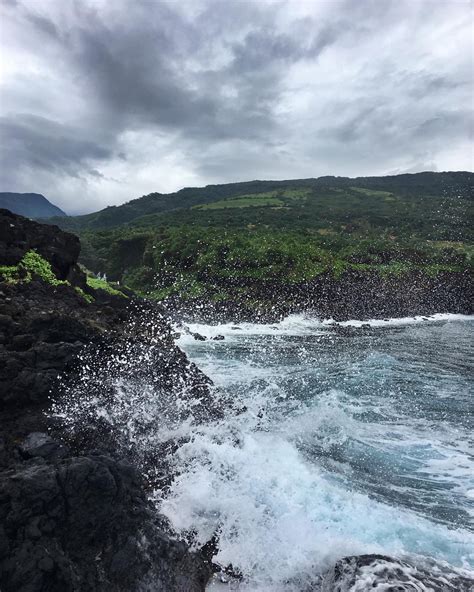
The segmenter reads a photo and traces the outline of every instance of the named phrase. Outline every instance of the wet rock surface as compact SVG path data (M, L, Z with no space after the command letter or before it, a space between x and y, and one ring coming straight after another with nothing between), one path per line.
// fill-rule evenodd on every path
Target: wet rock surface
M375 554L346 557L338 561L331 572L326 576L323 586L323 592L364 592L369 589L378 592L412 592L424 590L435 592L469 592L473 590L474 581L460 572L455 571L448 567L434 562L424 565L416 565L408 561Z
M133 591L145 590L198 592L203 590L210 575L209 561L199 554L190 552L183 542L176 541L166 520L156 512L147 499L147 486L140 471L132 464L133 454L127 455L110 426L90 425L79 435L51 413L51 402L61 403L65 382L81 381L81 357L87 349L89 356L130 351L130 347L145 348L153 339L154 351L147 365L132 363L127 371L135 375L145 372L159 380L160 392L171 394L178 385L185 386L189 397L207 398L209 382L174 344L170 328L158 307L144 302L136 302L98 291L94 293L94 303L87 303L73 288L81 283L81 273L77 266L79 243L74 236L5 212L0 212L0 265L15 265L28 249L35 249L50 262L58 278L67 278L72 285L52 286L35 277L31 282L11 284L0 282L0 530L0 588L2 592ZM153 314L153 335L149 335L139 320Z
M139 477L130 464L105 456L84 456L65 459L57 463L26 463L3 475L0 487L0 508L3 527L0 545L2 560L2 590L63 590L139 590L149 582L159 590L203 590L208 576L206 564L196 555L191 555L183 543L173 541L165 534L166 526L148 507Z
M473 276L471 272L440 272L435 275L429 275L421 270L407 272L398 275L350 270L344 272L338 277L325 273L305 283L247 282L241 279L227 278L225 285L220 278L207 278L208 282L218 290L235 288L235 292L248 291L252 298L240 297L211 303L209 298L184 301L177 297L167 299L166 306L171 312L176 311L182 319L206 322L256 322L273 323L291 314L304 312L322 318L332 318L338 321L353 319L365 320L446 313L473 314L474 290Z

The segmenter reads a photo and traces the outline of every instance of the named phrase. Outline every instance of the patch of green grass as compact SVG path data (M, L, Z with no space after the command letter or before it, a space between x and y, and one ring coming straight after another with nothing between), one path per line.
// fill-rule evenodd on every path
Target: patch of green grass
M63 285L67 283L66 281L57 278L53 271L50 263L35 251L29 250L25 255L19 265L25 269L30 276L37 276L46 282L54 286Z
M205 210L211 210L233 208L262 207L269 206L282 206L285 204L282 200L275 197L264 197L260 195L258 196L246 196L225 200L218 201L213 203L196 206L192 209Z
M383 265L375 265L372 267L382 275L387 276L393 275L394 276L400 276L413 270L415 267L412 263L408 262L394 262L389 264Z
M64 280L59 280L54 273L50 263L34 250L30 250L24 256L17 266L0 266L0 274L6 282L11 284L20 283L29 283L35 278L40 278L45 282L53 286L66 285L70 285L68 281ZM86 282L91 288L104 290L110 294L128 298L124 293L114 288L107 282L96 278L88 277ZM74 289L86 302L90 303L95 299L79 287L75 285Z
M94 300L93 296L85 293L80 287L77 286L73 289L88 303L90 303L94 301Z
M106 281L98 278L88 277L87 280L87 285L92 288L96 290L102 290L112 295L120 296L125 298L129 298L124 293L114 287Z
M391 192L375 190L363 188L355 187L354 187L349 188L353 191L369 196L378 197L383 197L387 198L389 197L393 197L393 194Z
M277 197L281 197L286 198L290 200L306 200L308 196L312 191L308 189L298 189L291 188L281 191L277 191L273 193Z
M348 269L348 263L345 261L338 259L336 259L332 264L330 270L333 276L337 279L341 277L344 272Z
M19 270L18 266L0 266L0 274L3 278L6 283L13 284L19 282Z
M423 268L423 270L428 276L432 277L436 277L439 273L446 272L460 272L464 270L461 266L451 265L435 264L431 264L433 265L428 265Z

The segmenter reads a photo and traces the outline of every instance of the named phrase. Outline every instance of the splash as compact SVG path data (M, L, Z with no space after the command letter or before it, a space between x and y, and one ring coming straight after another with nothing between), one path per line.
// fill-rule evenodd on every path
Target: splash
M190 392L188 377L203 379L189 362L179 373L170 361L180 356L172 347L163 361L163 345L152 341L109 352L98 359L84 358L82 379L57 412L72 426L85 425L99 418L132 445L151 483L155 484L152 497L157 509L169 519L176 534L198 548L217 535L219 543L215 561L223 567L231 565L243 578L232 584L243 591L273 592L321 589L327 569L343 556L370 552L411 559L419 565L429 557L470 571L474 560L474 533L471 527L473 448L469 413L468 368L472 353L472 318L435 315L427 320L423 317L393 321L374 321L369 332L356 320L350 325L294 315L275 325L190 325L190 330L210 338L199 342L184 332L178 340L189 356L214 382L215 387ZM166 487L155 474L167 471ZM349 334L337 330L340 326L355 330ZM165 381L163 368L172 367ZM225 340L209 339L222 334Z
M293 316L276 325L192 325L192 329L210 338L221 333L226 340L199 342L181 336L179 341L219 387L229 390L244 412L192 431L189 441L174 456L179 473L166 496L159 498L160 508L180 532L191 533L197 547L218 532L220 548L215 560L223 566L231 564L244 575L238 590L267 591L320 589L323 573L343 555L381 553L397 557L410 556L420 565L424 556L472 570L474 535L470 527L469 495L472 488L472 447L467 420L458 417L458 408L467 409L463 366L449 366L443 347L451 347L455 333L458 345L457 357L467 362L471 318L454 315L435 316L370 322L375 332L346 335L334 332L332 327L350 324ZM452 386L448 406L441 410L445 380ZM435 343L439 354L428 361L424 349ZM356 331L366 323L350 321Z

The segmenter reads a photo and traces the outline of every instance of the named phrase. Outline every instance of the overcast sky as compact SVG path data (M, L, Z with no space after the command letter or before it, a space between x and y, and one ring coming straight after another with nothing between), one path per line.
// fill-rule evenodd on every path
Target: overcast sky
M284 179L314 177L329 174L351 176L388 174L426 170L472 170L473 39L472 34L473 3L461 0L393 0L268 1L48 0L1 0L1 59L0 116L1 164L0 191L40 192L69 213L93 211L110 204L118 204L154 191L169 192L183 187L255 179Z

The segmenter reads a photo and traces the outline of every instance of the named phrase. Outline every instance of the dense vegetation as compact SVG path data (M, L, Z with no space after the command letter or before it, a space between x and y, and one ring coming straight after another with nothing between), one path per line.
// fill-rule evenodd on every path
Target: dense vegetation
M421 269L428 274L435 274L442 270L463 271L472 264L472 190L470 173L420 173L422 174L350 179L329 177L294 181L241 183L183 190L169 195L152 194L119 207L113 207L94 214L61 220L61 226L69 228L80 234L83 245L82 261L90 269L107 273L110 279L120 281L137 290L161 298L176 292L185 297L206 296L216 300L230 298L239 290L249 290L252 282L272 281L294 283L307 281L322 273L337 275L351 269L376 271L382 274L400 274L408 270Z

